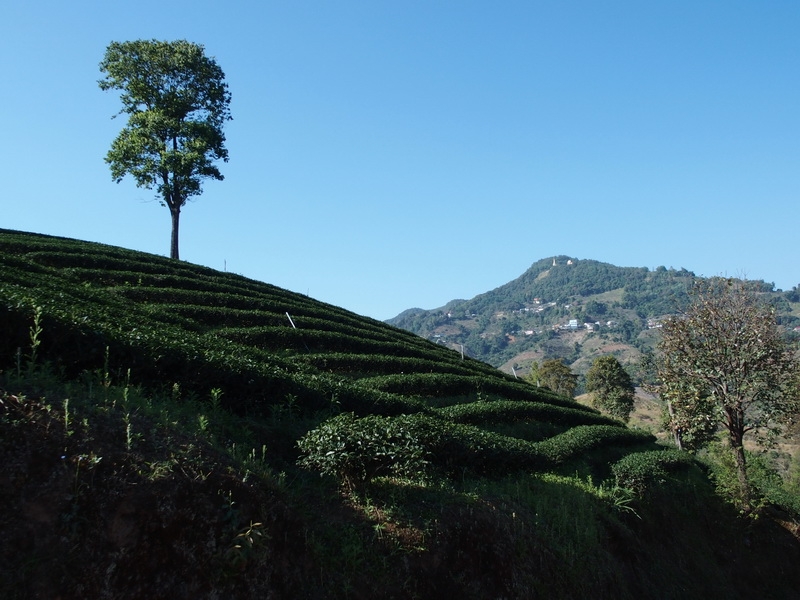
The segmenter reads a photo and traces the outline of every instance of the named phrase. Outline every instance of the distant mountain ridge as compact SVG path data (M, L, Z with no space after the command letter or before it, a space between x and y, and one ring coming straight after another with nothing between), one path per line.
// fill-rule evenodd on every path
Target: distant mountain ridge
M414 308L404 311L387 322L491 364L508 372L525 374L533 361L559 358L570 364L575 372L583 374L598 355L614 353L626 364L636 363L643 352L653 348L661 319L680 310L688 299L687 292L699 277L687 269L634 267L621 267L598 261L561 255L536 261L518 278L468 300L452 300L442 307L430 310ZM789 292L774 291L772 284L756 281L761 290L775 306L782 323L790 328L800 324L797 288Z

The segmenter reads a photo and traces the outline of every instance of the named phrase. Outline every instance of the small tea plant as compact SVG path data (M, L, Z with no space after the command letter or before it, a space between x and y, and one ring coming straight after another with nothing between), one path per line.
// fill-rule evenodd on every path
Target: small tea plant
M318 471L322 474L335 476L342 484L351 489L367 482L379 475L390 475L410 477L423 477L428 468L427 451L415 433L413 419L370 416L358 419L351 413L344 413L327 421L301 438L297 443L302 455L299 461L300 466Z

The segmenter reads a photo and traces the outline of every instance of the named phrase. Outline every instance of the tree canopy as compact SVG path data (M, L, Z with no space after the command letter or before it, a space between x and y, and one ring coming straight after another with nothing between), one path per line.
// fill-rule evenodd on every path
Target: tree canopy
M111 42L99 67L105 77L97 82L102 90L121 90L122 113L128 114L128 123L113 142L105 160L110 166L113 179L119 183L128 173L135 179L137 186L157 190L162 203L169 209L172 221L171 258L179 258L178 230L181 209L190 198L202 192L201 182L205 179L224 179L214 162L220 160L227 162L228 154L222 129L224 122L231 119L229 108L230 96L223 72L214 59L206 57L203 46L183 40L170 42L151 40Z
M577 386L577 382L578 376L574 374L568 366L558 359L545 360L540 366L537 362L532 365L532 369L527 378L529 382L535 385L547 388L559 394L570 397L574 397L574 392Z
M750 432L761 438L778 430L798 410L797 363L770 306L760 301L758 291L746 281L714 278L699 283L692 293L692 301L686 312L663 323L662 338L659 344L658 377L662 384L662 395L669 405L673 429L679 441L687 434L700 443L708 438L712 429L720 426L726 433L735 458L743 505L749 509L751 492L747 477L743 437Z
M608 413L627 422L634 405L635 389L630 376L624 369L615 356L611 355L605 355L596 359L586 375L586 391L592 394L592 399L595 406Z

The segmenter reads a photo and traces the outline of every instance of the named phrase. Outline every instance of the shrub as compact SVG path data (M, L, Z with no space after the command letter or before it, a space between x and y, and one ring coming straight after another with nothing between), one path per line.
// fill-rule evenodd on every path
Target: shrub
M438 409L440 414L455 422L474 424L499 424L533 420L571 426L596 424L613 425L617 423L613 420L593 412L541 402L512 400L499 400L488 402L477 402L455 405Z
M787 484L769 461L766 454L746 451L747 474L752 490L752 501L756 507L760 508L766 505L774 505L800 518L800 496ZM718 493L739 506L743 505L734 456L727 443L720 441L709 444L704 460L708 465Z
M456 364L447 364L440 360L427 359L386 353L375 353L365 354L349 352L335 353L329 353L297 355L294 360L320 369L353 376L375 376L402 373L423 372L432 372L471 375L476 374L474 369Z
M369 377L361 381L374 388L395 393L418 396L441 397L467 396L479 393L494 395L508 400L537 401L598 415L597 411L530 385L498 377L497 372L485 375L481 373L459 374L438 369L437 372L417 372ZM381 353L387 353L390 349L389 344L384 344Z
M483 430L476 426L451 423L440 419L428 418L429 428L426 432L429 436L426 441L435 459L436 466L446 475L450 476L468 473L488 477L504 476L510 472L522 470L539 471L551 467L550 461L538 449L536 444L523 440Z
M301 450L300 466L335 476L346 486L360 485L378 475L419 476L437 471L441 475L450 476L470 473L481 476L504 476L510 471L526 470L537 471L548 467L551 463L529 442L485 431L473 426L454 424L425 414L402 415L394 417L381 417L372 415L359 419L349 412L328 420L305 435L298 444Z
M362 484L381 474L414 477L422 477L427 469L429 452L421 445L414 418L405 417L388 418L373 415L358 419L351 413L344 413L327 421L301 438L297 443L302 455L299 463L302 467L318 470L323 474L332 475L351 488Z
M638 452L627 455L612 466L612 471L618 486L632 490L641 497L651 492L657 487L666 483L670 474L690 467L694 463L690 454L676 450L654 450L656 451Z
M537 449L555 463L562 463L578 455L603 446L623 445L627 446L649 442L655 439L652 435L618 426L602 425L580 425L544 441L537 443Z

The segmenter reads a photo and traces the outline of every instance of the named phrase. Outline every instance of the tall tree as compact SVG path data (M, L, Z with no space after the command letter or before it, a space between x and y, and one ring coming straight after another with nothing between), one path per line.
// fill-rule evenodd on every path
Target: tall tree
M570 397L574 397L574 392L577 386L577 382L578 376L572 373L571 369L559 359L545 360L538 369L538 379L541 385L559 394Z
M540 367L538 361L533 361L529 372L524 378L524 380L538 387L541 387L541 382L539 372Z
M119 114L128 113L128 122L113 143L105 159L110 166L112 177L118 184L127 173L133 176L138 187L156 188L162 204L169 209L172 222L170 256L179 259L179 221L181 210L188 200L202 192L201 181L208 178L222 180L223 176L213 161L229 159L222 127L225 121L231 119L229 108L230 96L223 72L214 59L206 57L203 46L182 40L172 42L139 40L128 42L111 42L99 67L106 76L98 82L102 90L121 90L122 109Z
M635 389L630 376L614 355L606 355L597 358L592 365L586 375L586 389L592 396L592 401L595 406L608 413L627 422L634 405Z
M710 423L725 430L735 459L742 503L748 511L751 507L751 489L747 476L744 435L775 433L798 409L797 362L776 321L773 309L760 301L757 290L747 282L729 279L713 278L698 284L692 293L691 302L685 313L664 322L659 346L658 375L664 386L676 427L694 427L703 435Z

